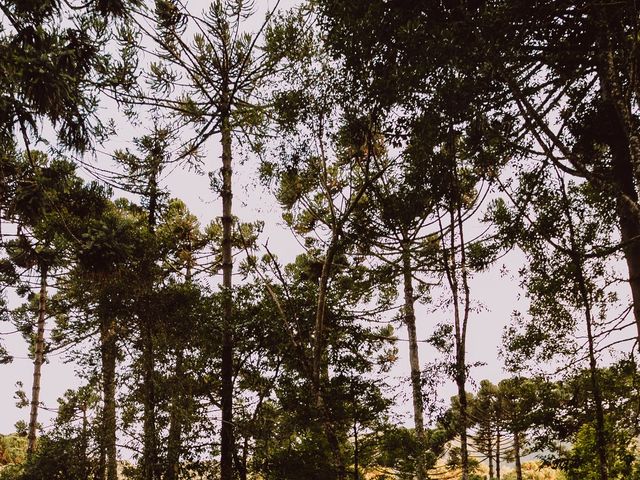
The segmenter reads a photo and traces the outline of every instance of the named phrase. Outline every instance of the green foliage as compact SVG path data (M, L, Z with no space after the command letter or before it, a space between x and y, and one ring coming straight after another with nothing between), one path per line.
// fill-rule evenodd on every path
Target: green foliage
M25 142L28 128L37 136L40 124L46 120L53 125L61 145L78 150L86 150L101 129L100 119L95 115L98 104L98 87L126 87L127 76L123 74L132 67L131 51L123 50L120 62L113 53L107 53L110 38L109 29L117 26L118 17L123 18L132 6L139 3L135 0L95 0L70 8L66 2L49 0L41 2L5 1L1 10L5 20L0 28L0 61L5 67L0 78L0 137L3 144L10 144L16 129L22 132Z
M610 421L607 425L607 435L609 443L607 463L610 478L617 480L627 479L634 480L640 478L640 455L635 438L623 430L614 429ZM593 423L584 423L574 437L572 447L567 453L561 464L567 475L567 480L576 480L580 479L595 480L599 478L597 473L598 461L596 454L596 435Z

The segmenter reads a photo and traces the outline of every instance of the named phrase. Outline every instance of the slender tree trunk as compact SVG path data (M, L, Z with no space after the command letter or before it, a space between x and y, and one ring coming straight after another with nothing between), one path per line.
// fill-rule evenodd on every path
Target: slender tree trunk
M357 423L355 420L353 425L354 443L354 480L359 480L359 451L358 436Z
M30 416L28 432L28 445L27 454L32 455L35 451L36 445L38 413L40 400L41 376L41 371L44 358L44 340L46 316L47 294L47 267L44 265L40 265L40 288L37 329L34 359L33 379Z
M103 392L102 437L101 442L104 453L103 469L104 473L101 478L108 480L117 480L116 423L116 403L115 399L116 387L116 380L115 376L117 356L116 329L115 319L109 317L101 320L101 349Z
M100 438L99 443L99 454L98 465L96 473L96 480L106 480L106 446L104 443L104 438ZM104 431L104 424L102 429ZM103 432L100 433L103 434Z
M499 424L497 424L496 437L496 479L499 480L501 479L501 471L500 467L501 467L500 463L501 459L501 433Z
M157 477L157 445L156 422L156 413L155 408L156 404L155 391L155 366L152 318L146 318L142 319L143 349L143 392L144 397L143 430L143 480L155 480Z
M459 402L460 411L459 428L460 442L461 444L462 480L468 480L469 476L469 463L467 429L468 423L468 417L466 391L466 364L465 337L463 325L463 320L461 316L459 302L457 271L458 267L455 260L455 246L453 238L449 250L452 259L450 264L448 259L444 259L445 268L451 289L452 293L454 309L455 363L455 379ZM451 213L452 229L454 228L455 222L453 213ZM455 232L451 232L452 237Z
M456 378L460 408L460 432L461 450L462 472L462 480L469 480L469 458L467 433L468 419L468 408L466 394L466 375L464 371L464 364L460 365L460 362L456 367L458 371ZM464 354L460 358L464 360Z
M323 428L332 453L337 480L343 480L346 476L346 469L339 440L333 426L333 420L324 399L323 385L328 379L328 367L326 363L326 305L330 273L335 256L338 250L338 235L335 231L326 253L321 274L319 280L318 293L314 334L312 371L312 383L315 391L316 403L317 408L322 418Z
M221 480L233 480L233 451L234 447L233 426L233 315L232 282L233 261L232 254L232 136L230 120L230 113L228 81L223 82L221 109L222 177L222 223L223 227L222 250L223 290L223 307L221 379L222 386L221 391L222 416L221 433Z
M585 318L587 330L590 372L590 377L594 398L596 422L596 445L599 461L599 476L600 480L608 480L605 427L604 420L604 413L601 389L598 374L597 362L595 352L593 330L593 320L591 314L591 310L590 301L586 286L581 264L576 258L579 285L582 297L585 304Z
M450 137L448 148L451 162L449 176L450 187L452 197L449 202L448 208L450 227L448 234L450 244L446 244L446 233L441 222L440 227L444 257L443 262L445 273L452 295L452 301L454 312L455 368L455 380L457 387L460 410L459 429L461 448L462 480L468 480L470 474L467 430L468 426L468 408L466 394L466 338L470 309L470 293L466 260L466 249L461 208L461 199L454 196L461 194L457 168L456 133L450 123L449 132ZM459 244L455 241L459 236Z
M165 474L165 480L177 480L179 473L181 444L182 430L182 418L184 414L182 400L184 393L182 386L183 366L183 351L182 347L178 347L176 353L176 362L174 376L174 383L171 398L171 406L169 422L169 429L167 443L167 464Z
M608 480L607 456L606 451L606 437L604 417L602 395L600 387L594 350L594 342L591 325L588 325L588 332L590 367L590 377L593 391L596 414L596 431L597 449L599 460L599 474L600 480Z
M243 454L241 457L238 453L237 449L233 449L235 469L237 474L238 480L247 480L247 473L246 456ZM245 443L245 447L247 446Z
M562 192L569 229L569 236L572 253L571 258L575 271L575 279L577 283L584 311L587 332L590 372L590 376L594 398L596 421L596 448L599 460L599 480L608 480L604 412L595 351L595 342L593 334L593 324L591 299L584 274L584 264L581 249L577 243L573 220L563 182Z
M492 439L493 435L491 431L491 423L489 423L489 427L488 448L489 474L489 479L492 480L494 477L494 462L493 441Z
M522 473L521 456L520 433L515 431L514 436L514 452L515 462L516 476L516 480L522 480Z
M80 460L82 464L82 478L89 479L89 456L88 447L89 443L88 434L88 422L87 411L88 407L86 402L83 402L81 407L82 413L82 424L81 443L81 447L82 457Z
M440 227L443 240L444 251L446 256L443 260L446 276L451 290L454 310L455 369L455 375L460 411L459 428L461 456L462 480L469 480L469 459L467 430L468 426L468 408L466 394L466 334L468 318L470 307L470 297L466 269L465 248L461 213L460 208L450 205L449 214L450 223L449 242L448 247L444 242L444 228ZM457 260L456 229L460 237L460 261ZM460 280L462 284L464 309L461 313L460 284Z
M155 321L152 305L150 299L154 289L153 272L153 258L147 258L146 289L143 293L147 309L142 313L141 324L143 367L143 397L144 401L143 426L143 480L158 480L160 476L158 457L158 443L156 421L156 384L155 353L154 349L155 331L154 325ZM148 213L148 224L150 233L155 236L156 215L158 200L158 178L159 159L154 157L150 159L154 164L148 178L148 198L149 202Z
M582 266L576 258L578 279L581 295L585 304L585 318L587 330L589 358L591 387L593 391L596 421L596 448L599 460L599 476L600 480L608 480L606 445L606 439L602 396L598 374L597 362L595 352L595 343L593 333L593 321L591 313L591 305L582 270Z
M425 446L424 423L424 409L422 393L421 374L414 305L415 301L413 284L411 258L406 238L404 240L402 256L403 268L404 296L404 320L408 331L409 349L409 356L412 390L415 434L420 446L417 469L417 476L418 480L424 480L426 476L423 452Z
M344 480L346 477L346 468L339 439L335 432L333 420L325 403L323 393L321 392L318 397L318 402L317 406L319 410L322 420L323 429L332 454L336 479L339 480Z
M319 393L321 390L323 368L325 361L325 342L326 318L326 306L328 285L330 273L337 250L337 236L335 232L326 253L320 277L318 280L319 285L317 302L314 334L313 357L313 379L314 385Z
M184 372L184 347L181 342L176 348L175 357L174 381L172 390L169 423L169 428L167 442L167 457L165 473L165 480L178 480L180 469L180 458L182 447L182 434L184 419L185 419L188 397L183 380ZM190 285L192 276L191 271L193 256L191 248L191 240L189 240L189 257L187 261L185 280Z

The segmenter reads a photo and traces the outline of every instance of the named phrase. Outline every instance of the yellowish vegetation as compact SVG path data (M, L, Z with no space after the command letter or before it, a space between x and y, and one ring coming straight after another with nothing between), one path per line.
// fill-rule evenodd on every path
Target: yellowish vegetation
M563 472L549 467L543 467L541 462L537 461L532 461L530 462L525 462L522 466L523 480L565 480L566 478ZM516 473L514 469L502 476L502 480L516 480Z

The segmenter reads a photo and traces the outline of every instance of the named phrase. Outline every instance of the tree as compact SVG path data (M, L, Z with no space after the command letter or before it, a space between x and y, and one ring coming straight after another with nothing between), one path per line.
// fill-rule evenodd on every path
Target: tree
M418 440L426 445L422 373L420 363L416 323L415 304L422 296L428 296L429 287L438 284L438 278L427 283L418 275L429 268L429 250L434 248L433 224L437 223L435 209L437 198L429 182L425 182L421 175L422 162L428 161L419 154L413 157L414 151L407 149L393 164L371 187L364 215L356 220L357 229L354 234L359 253L372 258L376 263L377 276L373 279L381 293L381 308L386 308L389 301L387 291L395 289L395 283L400 276L403 289L401 318L408 332L410 376L411 382L415 432ZM417 476L421 479L425 478L425 469L418 463ZM432 276L439 276L439 272L428 271Z
M470 403L469 415L473 422L475 429L475 433L470 435L470 441L475 450L486 456L489 464L489 479L494 479L494 464L499 463L500 448L498 445L497 431L502 427L498 424L499 420L497 415L499 408L497 404L498 387L487 380L480 381L480 388L475 396Z
M114 203L109 203L101 214L89 219L79 245L74 253L75 261L74 268L65 279L63 283L69 303L80 311L86 327L90 325L98 331L99 337L98 345L103 408L102 413L102 431L100 435L100 458L97 478L111 480L117 479L117 461L116 438L117 430L116 389L117 385L116 370L119 353L118 343L131 321L131 309L135 307L136 291L130 287L139 283L140 262L149 246L144 227L146 219L131 209L125 200Z
M86 185L76 174L74 166L66 160L60 159L49 161L44 154L29 151L21 158L15 158L13 164L9 164L5 178L5 192L10 192L5 199L5 217L18 225L15 240L5 242L4 246L15 266L27 272L35 268L39 275L39 289L36 312L37 318L33 352L34 356L34 366L28 438L28 451L31 455L35 450L42 367L45 357L45 324L50 312L47 303L47 290L49 277L68 263L71 249L81 231L80 223L82 217L100 210L103 191L95 184ZM94 201L94 205L86 204L87 201ZM27 328L27 332L31 333L31 328Z
M131 6L139 3L134 0L98 0L87 2L62 2L55 0L36 2L4 1L0 9L3 19L0 35L0 61L7 67L0 78L0 137L4 149L12 149L16 144L14 137L16 127L25 143L24 148L29 149L28 128L36 137L42 123L50 123L55 128L60 146L83 151L87 149L95 137L104 134L104 126L96 114L100 89L125 88L133 82L130 74L135 51L123 49L119 59L111 42L110 26L126 31L126 18Z
M640 303L636 272L638 221L637 165L638 123L634 99L638 91L632 65L637 40L633 34L637 20L637 10L631 2L610 2L598 3L568 0L560 2L450 2L439 4L391 4L381 1L355 6L339 0L328 0L319 3L330 46L347 61L353 76L354 91L367 99L385 98L384 108L407 104L429 91L424 88L433 79L450 78L443 66L451 62L474 71L475 92L495 114L511 118L515 126L506 137L517 151L539 160L543 169L552 165L568 174L582 178L614 202L608 202L620 232L620 241L615 240L600 252L603 257L614 251L623 250L635 309ZM373 65L377 75L369 75Z
M161 256L166 254L166 250L158 242L156 231L158 220L164 208L167 195L161 184L161 177L166 168L177 160L169 153L171 143L176 140L169 129L161 127L156 123L151 133L133 141L140 152L141 158L129 151L116 151L115 159L126 168L119 181L127 191L140 195L142 203L146 209L147 225L147 234L149 238L149 247L141 264L142 269L140 273L142 280L138 303L141 307L138 311L142 368L142 384L144 404L143 478L152 480L160 477L161 466L158 457L159 453L156 412L156 391L157 375L155 363L155 345L161 323L162 310L156 308L157 300L154 296L154 289L161 277L158 266ZM193 158L188 157L180 160L191 163Z
M154 98L152 103L175 112L198 129L196 137L186 145L186 152L194 151L214 134L219 134L222 154L221 180L219 190L222 200L222 267L223 279L221 287L225 293L222 361L221 474L223 480L231 480L233 465L233 366L234 358L232 282L233 264L232 245L233 227L232 204L232 156L234 131L248 132L252 125L252 118L260 114L261 107L256 96L257 90L270 74L276 64L274 58L267 51L259 52L258 45L262 33L269 21L272 11L255 35L243 32L244 23L251 14L251 7L240 0L215 0L201 19L193 16L176 2L164 0L156 2L155 20L158 31L148 32L158 47L161 62L152 68L152 82L166 92L172 92L176 73L185 75L189 82L185 92L178 92L178 98L169 100ZM189 22L198 30L190 45L182 37Z
M345 269L352 271L351 291L345 290L352 302L369 294L365 268L357 257L351 262L349 256L353 252L357 219L366 208L368 191L390 164L376 138L375 125L369 125L365 119L346 116L338 102L339 96L330 81L335 77L329 60L308 45L316 40L304 38L299 51L291 54L292 67L285 72L285 88L273 92L279 130L283 139L277 156L264 162L262 166L262 175L266 182L276 181L276 198L285 211L283 217L293 231L303 238L310 270L309 275L317 281L316 307L312 337L311 358L298 346L307 378L311 383L318 413L322 415L323 428L333 454L336 474L341 479L346 475L343 455L328 407L327 389L331 382L328 358L328 339L330 328L327 318L327 303L336 274Z
M529 259L529 267L525 271L529 276L524 283L532 300L530 312L537 320L535 326L522 321L524 331L520 336L511 328L509 342L514 351L528 352L529 357L535 355L536 349L545 348L538 352L551 358L564 350L568 355L575 348L575 355L582 355L580 350L564 343L567 336L572 337L578 325L573 313L578 310L584 317L583 327L586 332L586 357L592 377L590 389L593 395L598 436L598 449L600 461L600 479L607 479L607 460L603 404L597 362L598 352L597 342L599 322L606 330L606 309L616 298L606 291L606 270L600 259L590 253L596 245L607 243L611 231L601 222L606 214L606 201L588 184L566 184L563 176L556 171L556 178L549 176L544 187L538 184L540 174L536 173L537 179L523 174L521 185L527 196L528 207L520 210L520 220L510 225L526 225L526 230L510 229L509 233L522 247ZM600 318L595 317L600 311Z
M365 467L369 461L360 448L361 442L367 443L367 432L370 428L375 432L385 415L389 404L381 381L373 381L370 376L387 369L394 356L388 345L389 337L388 331L369 326L352 311L361 296L353 293L354 285L350 270L336 271L332 276L332 287L326 294L326 369L333 374L323 376L322 409L318 407L311 367L313 355L319 267L315 257L303 253L295 262L281 270L273 258L267 257L267 266L276 270L273 280L263 274L260 283L267 288L262 302L271 309L272 320L263 324L270 326L264 348L275 349L282 368L274 385L275 399L264 402L264 411L259 418L266 423L259 431L265 436L259 437L254 462L259 472L267 478L298 478L302 471L310 478L346 478L353 458L353 476L359 475L359 469ZM336 462L335 440L342 465ZM270 341L271 334L278 341ZM281 328L284 322L286 331Z

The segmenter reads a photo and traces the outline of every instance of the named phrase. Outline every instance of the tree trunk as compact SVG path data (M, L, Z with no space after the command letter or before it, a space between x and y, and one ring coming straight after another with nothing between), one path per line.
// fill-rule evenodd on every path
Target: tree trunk
M103 472L102 478L109 480L117 480L116 422L116 403L115 399L116 387L116 381L115 377L117 354L116 331L116 326L115 319L111 318L106 318L101 320L101 354L102 366L103 394L102 437L101 442L103 451L104 461L102 466Z
M180 458L182 447L182 433L187 405L184 405L189 398L188 394L185 390L185 386L183 381L184 369L184 347L181 342L176 349L175 358L174 382L172 388L169 422L169 428L167 442L167 457L165 473L165 480L178 480L180 471ZM187 262L185 280L187 284L191 284L191 269L193 258L193 254L190 241L189 256Z
M500 459L501 451L501 433L499 424L497 425L496 438L496 457L495 455L496 463L496 479L499 480L501 479L501 471L500 467L501 467L500 463L501 457Z
M515 462L516 476L516 480L522 480L521 452L520 437L520 433L515 431L514 436L514 452Z
M447 246L445 230L440 222L440 228L444 257L442 261L448 283L451 291L454 317L455 363L455 380L457 387L460 410L459 430L461 447L462 480L468 480L470 474L467 430L468 426L468 408L466 394L466 342L467 328L470 312L470 295L466 259L466 249L460 198L451 198L448 207L450 229L448 233L449 241ZM450 186L453 194L459 187L456 147L456 133L450 124L449 153L451 157ZM456 234L459 238L459 244L456 240Z
M249 447L248 443L248 437L245 435L242 448L242 455L239 455L238 448L234 448L234 461L235 469L238 480L248 480L248 470L247 466L248 452Z
M565 212L569 228L569 236L571 248L571 258L575 271L575 280L579 290L584 313L587 332L590 372L595 407L596 421L596 448L599 460L599 480L608 480L604 414L602 396L599 382L593 330L593 323L591 301L591 296L588 290L587 283L584 273L584 264L581 247L576 243L576 236L568 200L563 183L562 192L565 208Z
M221 371L221 400L222 412L221 435L221 480L233 480L233 451L234 447L233 428L233 316L232 283L233 260L232 255L232 136L230 120L229 91L227 86L222 88L223 94L221 110L222 176L223 182L221 195L222 199L222 220L223 230L222 247L223 293L222 348Z
M469 460L468 445L467 430L468 420L466 390L465 386L466 382L466 375L464 372L464 363L461 368L460 363L457 367L458 371L456 378L456 382L458 389L458 393L460 408L460 431L462 471L462 480L469 480ZM461 356L464 362L464 355Z
M425 480L426 476L423 451L425 447L424 422L424 410L422 393L421 374L416 327L416 322L414 306L415 301L414 294L410 253L408 250L409 246L403 242L402 260L403 264L404 298L404 320L408 331L409 349L409 357L411 376L413 403L415 433L420 446L417 469L417 476L418 480Z
M494 474L493 441L493 434L491 431L491 422L489 422L489 427L488 432L489 430L488 443L488 450L489 472L489 479L491 480L494 478Z
M459 205L455 207L452 203L449 208L450 229L449 236L449 245L446 246L444 228L440 227L442 237L444 255L443 264L452 295L452 300L454 312L455 368L455 379L458 395L460 411L459 427L461 458L462 480L469 480L469 459L467 430L468 424L468 408L466 394L466 336L467 326L470 309L470 295L466 268L465 245L463 232L462 217ZM460 238L460 262L457 258L456 230ZM464 309L461 313L460 280L462 284L463 297L462 301ZM457 172L454 167L453 178L457 183Z
M610 24L601 10L595 13L601 22L600 55L597 71L600 87L600 95L605 105L607 117L613 128L608 140L613 162L613 181L617 190L616 194L617 210L622 241L624 245L623 250L628 270L630 287L634 306L633 311L637 329L637 337L640 342L640 219L637 213L639 201L634 180L640 180L640 156L638 139L634 132L631 108L622 91L615 65L613 63L613 47L611 41Z
M358 437L357 422L354 421L353 427L354 439L354 480L359 480L359 450Z
M320 374L324 371L325 341L326 317L326 305L328 285L330 273L337 250L337 236L335 232L326 253L320 277L318 280L319 285L317 302L314 334L313 357L313 383L317 391L316 396L321 391L322 375Z
M599 480L608 480L607 461L603 402L598 373L597 362L595 352L595 343L593 333L593 321L591 313L591 304L582 270L582 264L577 258L573 258L576 266L580 291L583 298L585 313L585 319L587 331L591 387L593 391L596 421L596 448L599 460Z
M143 480L156 480L160 478L160 472L158 458L158 443L156 421L156 379L154 342L155 336L153 306L150 299L154 289L153 272L153 258L147 257L145 267L147 271L145 277L148 281L146 283L146 290L143 294L145 299L146 312L142 312L141 325L143 372L143 405L144 409L143 418ZM154 162L148 178L148 223L150 234L155 235L156 220L158 201L158 179L160 159L155 157L150 160Z
M599 382L594 347L594 341L591 322L590 315L586 315L589 319L587 325L589 349L590 375L594 398L596 418L596 445L599 461L599 476L600 480L608 480L607 458L606 449L606 438L603 406L602 395Z
M169 423L169 429L167 443L167 464L165 474L165 480L177 480L179 473L182 427L182 418L184 414L182 400L184 394L182 386L183 364L183 349L179 346L176 352L176 362L174 376L174 383L172 391L171 405Z
M633 303L633 312L637 330L637 335L640 340L640 219L631 208L630 201L638 205L638 196L634 182L634 172L628 147L621 133L617 131L610 136L608 143L611 151L613 163L613 181L616 187L616 206L623 249L628 272L629 282ZM616 124L617 118L613 111L613 107L609 105L609 113L608 117L612 123Z
M82 478L89 478L89 471L90 467L89 460L89 425L87 412L88 408L86 400L81 405L82 416L81 445L82 458L80 460L82 463Z
M326 353L325 337L326 331L326 306L329 278L334 259L338 249L338 235L335 231L326 253L319 281L314 334L312 372L312 382L316 399L316 405L322 419L324 432L332 452L337 479L342 480L346 477L346 469L338 437L335 433L331 416L324 399L323 385L328 379L328 368L325 357Z
M158 463L157 458L156 411L155 410L156 403L155 394L155 364L153 340L153 331L150 318L144 318L142 322L143 346L143 392L144 397L143 430L143 480L154 480L158 477L157 472Z
M41 374L41 370L44 359L44 342L46 315L47 281L47 267L40 264L40 288L37 329L34 359L33 379L30 416L28 432L28 446L27 453L30 457L35 451L36 445L37 430L38 412L40 400Z

